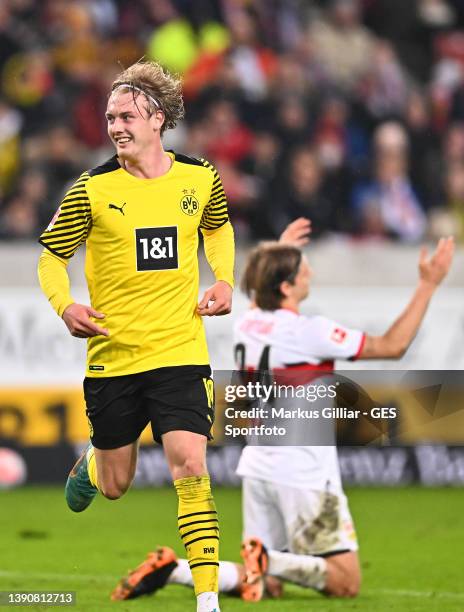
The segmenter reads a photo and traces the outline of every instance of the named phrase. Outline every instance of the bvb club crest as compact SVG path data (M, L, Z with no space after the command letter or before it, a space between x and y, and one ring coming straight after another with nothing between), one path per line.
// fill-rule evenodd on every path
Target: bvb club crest
M180 207L183 213L189 216L196 215L200 209L200 205L194 194L195 194L195 189L188 190L184 188L183 192L183 196L180 202Z

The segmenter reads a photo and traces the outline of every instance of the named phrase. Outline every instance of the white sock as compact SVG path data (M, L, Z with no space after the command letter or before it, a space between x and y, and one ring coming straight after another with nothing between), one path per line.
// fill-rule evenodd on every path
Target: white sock
M214 592L203 592L197 596L197 612L220 612L218 600L218 594Z
M173 571L168 578L167 583L180 584L193 587L193 581L191 571L187 559L178 559L177 561L178 565Z
M238 589L239 585L239 575L237 567L235 563L226 561L219 561L219 592L229 592ZM193 581L189 565L187 559L178 559L178 564L177 566L170 575L167 582L169 583L180 584L193 587Z
M289 553L274 551L268 551L269 559L269 574L299 585L316 589L321 590L325 587L326 579L327 564L324 558L308 555L298 555Z

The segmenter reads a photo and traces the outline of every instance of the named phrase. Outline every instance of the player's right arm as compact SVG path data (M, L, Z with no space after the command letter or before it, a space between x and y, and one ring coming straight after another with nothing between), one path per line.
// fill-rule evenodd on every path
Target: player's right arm
M57 314L62 317L72 335L78 337L89 337L101 334L108 335L108 331L95 324L89 317L101 319L105 316L88 306L75 303L70 293L70 283L67 271L67 266L69 259L86 239L91 225L91 210L86 187L86 183L89 177L88 173L84 173L69 190L66 194L58 210L47 229L41 234L39 242L45 247L39 259L38 272L40 285L44 293Z
M425 247L421 250L419 262L419 281L412 297L405 309L383 336L371 336L366 334L364 344L358 358L363 359L397 359L402 357L412 342L423 320L432 296L449 271L452 262L454 251L454 238L441 238L435 251L429 259Z

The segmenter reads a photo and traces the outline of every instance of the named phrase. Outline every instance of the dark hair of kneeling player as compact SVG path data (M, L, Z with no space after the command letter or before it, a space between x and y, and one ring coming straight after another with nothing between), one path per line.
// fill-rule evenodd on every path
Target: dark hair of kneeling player
M245 294L261 309L272 311L279 308L284 297L281 291L281 284L286 281L293 285L302 260L302 253L299 248L275 242L266 242L253 249L248 258L241 282L241 287Z

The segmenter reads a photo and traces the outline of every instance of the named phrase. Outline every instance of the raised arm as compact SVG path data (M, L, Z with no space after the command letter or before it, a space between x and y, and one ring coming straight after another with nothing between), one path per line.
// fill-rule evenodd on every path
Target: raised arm
M397 359L402 357L412 342L423 320L432 296L449 271L452 262L454 251L454 238L441 238L434 253L429 257L425 248L421 249L419 261L419 281L412 297L405 309L382 337L366 335L364 345L358 359Z
M299 247L304 246L309 243L310 239L309 237L312 230L310 220L301 216L289 224L282 233L279 238L279 242L283 244L287 244Z

